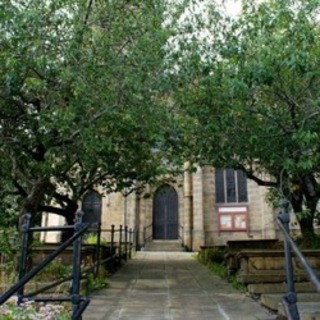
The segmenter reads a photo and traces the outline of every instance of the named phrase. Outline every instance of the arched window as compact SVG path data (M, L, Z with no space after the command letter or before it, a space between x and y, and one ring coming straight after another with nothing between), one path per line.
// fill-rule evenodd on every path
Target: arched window
M216 199L216 203L239 203L248 202L247 187L247 182L246 177L243 171L239 170L229 169L215 169L215 181Z
M101 197L97 192L93 191L89 191L85 196L83 200L82 207L82 208L83 213L84 211L83 222L90 223L97 223L101 222Z

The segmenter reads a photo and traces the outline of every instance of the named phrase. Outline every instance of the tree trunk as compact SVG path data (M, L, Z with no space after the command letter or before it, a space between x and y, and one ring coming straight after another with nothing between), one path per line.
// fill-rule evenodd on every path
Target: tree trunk
M306 239L310 239L314 238L315 234L313 226L313 215L312 217L308 215L303 217L300 217L300 215L298 215L298 220L303 238Z
M311 194L307 192L311 188L306 187L303 183L298 186L295 191L290 193L289 198L300 227L301 233L303 238L307 240L308 239L312 239L315 235L313 223L316 210L316 206L318 201L318 194Z
M49 187L51 186L49 181L43 178L39 178L34 184L30 192L23 202L19 222L19 226L22 223L24 214L29 213L31 214L31 219L30 224L31 228L36 217L34 216L37 214L39 206L40 206L45 196L45 194ZM27 272L32 268L33 264L32 255L28 254L26 270ZM28 251L30 251L33 245L33 233L31 233L29 237L28 244Z
M66 209L66 213L65 218L68 226L69 225L73 225L75 221L75 215L78 208L78 206L76 202L71 203L70 201ZM74 230L64 230L61 235L61 242L65 242L67 240L74 234Z
M22 208L22 214L27 213L27 212L33 214L37 212L40 205L43 200L47 190L51 186L50 182L46 179L40 179L35 182L33 187L32 187L31 191L24 201Z

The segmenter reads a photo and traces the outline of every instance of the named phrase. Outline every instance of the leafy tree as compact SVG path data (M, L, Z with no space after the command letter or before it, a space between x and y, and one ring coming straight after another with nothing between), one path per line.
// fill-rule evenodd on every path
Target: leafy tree
M167 169L164 159L170 158L174 151L174 144L169 142L164 149L164 142L171 136L172 120L164 106L164 100L160 98L158 89L161 85L162 60L165 54L163 47L169 32L162 27L164 4L159 0L138 3L122 0L113 1L61 0L48 1L38 0L7 0L0 3L0 149L1 178L0 193L3 200L13 196L17 204L21 204L21 212L51 212L64 216L71 224L79 201L86 191L98 184L103 184L107 192L127 188L133 188L142 183L156 181L159 176L174 170L174 165Z
M216 167L231 167L244 170L248 176L259 184L273 188L281 195L289 199L297 216L303 235L307 237L314 235L313 222L317 214L317 205L320 195L319 175L320 171L320 116L319 92L320 72L320 43L319 18L320 2L315 0L302 1L298 0L267 0L259 3L255 1L244 1L241 15L236 19L231 19L226 16L216 7L210 7L209 23L203 23L201 27L210 32L209 44L194 36L188 45L184 42L178 54L182 63L177 65L171 76L172 83L176 84L173 95L185 125L185 132L188 143L186 157L202 164L210 164Z

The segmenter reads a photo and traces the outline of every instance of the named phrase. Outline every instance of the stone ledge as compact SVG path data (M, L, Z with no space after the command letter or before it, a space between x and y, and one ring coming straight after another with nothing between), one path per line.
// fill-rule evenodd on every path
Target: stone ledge
M282 282L283 283L265 283L249 284L247 287L248 292L251 294L256 294L279 293L284 293L287 291L287 287L286 283ZM315 286L310 282L299 282L295 284L295 288L297 292L316 292Z
M298 301L297 305L300 317L300 320L320 320L320 312L319 303L318 301L314 302L307 302L303 301L299 302L300 297L298 294ZM285 314L284 308L282 304L283 303L279 303L278 308L278 313L280 316L284 316ZM319 300L319 295L317 297Z

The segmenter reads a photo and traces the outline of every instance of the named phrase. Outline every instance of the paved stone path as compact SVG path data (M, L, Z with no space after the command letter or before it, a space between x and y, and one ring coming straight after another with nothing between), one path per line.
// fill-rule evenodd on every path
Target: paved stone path
M227 283L211 273L208 269L195 260L190 253L148 252L138 252L136 258L128 262L115 274L110 278L110 287L92 295L90 304L84 314L83 320L189 320L205 320L209 319L220 320L264 320L277 318L247 296L234 289Z

